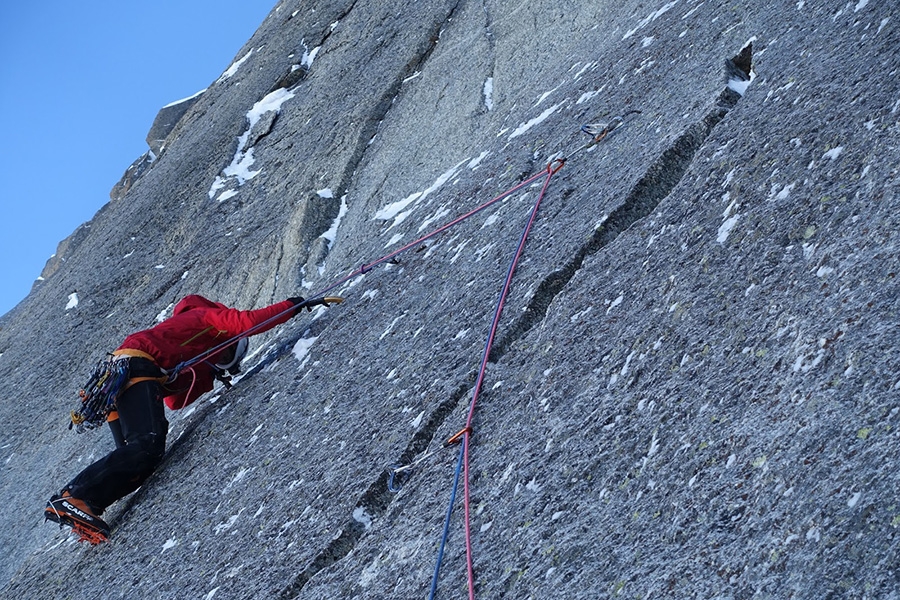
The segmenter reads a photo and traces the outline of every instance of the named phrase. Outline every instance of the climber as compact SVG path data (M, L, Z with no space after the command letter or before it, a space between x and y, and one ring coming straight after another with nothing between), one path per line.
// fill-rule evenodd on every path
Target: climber
M298 296L258 310L243 311L227 307L198 295L189 295L176 304L172 316L153 327L127 336L110 360L127 359L127 379L116 397L115 407L107 417L116 447L112 452L85 468L57 494L50 498L44 512L46 519L71 527L82 539L94 543L106 541L111 528L99 517L109 505L139 488L162 461L168 428L163 403L173 410L182 409L213 388L215 378L227 381L229 374L236 374L247 347L246 335L262 333L323 301L307 301ZM170 375L178 366L222 345L229 339L235 340L189 368Z

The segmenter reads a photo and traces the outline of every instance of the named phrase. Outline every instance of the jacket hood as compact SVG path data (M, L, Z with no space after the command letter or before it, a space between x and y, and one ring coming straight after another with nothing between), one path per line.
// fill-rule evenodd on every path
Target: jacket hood
M173 312L173 316L183 313L196 308L226 308L225 305L209 300L199 295L189 295L182 299L175 307Z

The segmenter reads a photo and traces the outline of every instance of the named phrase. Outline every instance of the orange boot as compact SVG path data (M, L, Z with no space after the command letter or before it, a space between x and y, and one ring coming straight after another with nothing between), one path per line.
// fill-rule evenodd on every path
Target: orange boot
M44 512L45 519L70 527L79 537L79 541L87 541L93 545L107 541L110 533L110 528L108 524L94 514L88 505L83 501L71 496L68 491L64 490L61 495L53 495L48 502Z

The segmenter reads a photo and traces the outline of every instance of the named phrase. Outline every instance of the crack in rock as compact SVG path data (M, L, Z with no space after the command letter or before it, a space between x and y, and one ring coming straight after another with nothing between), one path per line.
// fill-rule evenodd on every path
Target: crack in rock
M442 31L453 18L460 4L458 0L449 10L443 19L436 19L430 30L425 33L423 41L414 52L412 58L400 69L393 82L377 101L369 116L364 119L360 127L354 148L338 178L338 182L334 190L334 199L321 209L323 213L329 219L328 224L322 226L319 234L324 233L339 213L341 205L341 198L351 186L352 181L360 165L363 161L371 141L402 91L403 83L429 60L438 43ZM327 256L328 251L323 251L311 261L315 264L322 264ZM355 7L355 1L339 18L344 18ZM324 43L331 34L330 30L324 36L320 45ZM306 76L306 70L296 84Z
M362 521L378 519L386 513L395 495L388 487L388 475L386 470L372 483L356 504L352 517L347 520L339 533L310 563L278 596L281 600L288 600L297 597L305 586L316 574L346 557L358 545L369 526ZM474 371L466 383L461 384L452 394L433 411L426 425L417 431L401 455L400 462L406 464L428 447L438 430L462 398L466 397L475 379Z
M614 211L564 267L550 274L539 286L523 315L513 323L492 350L492 363L500 359L514 342L523 336L544 317L551 302L580 269L586 257L599 251L638 221L651 213L682 179L697 152L714 128L737 103L742 96L727 86L720 94L711 110L699 121L690 126L648 169L631 191L624 203ZM359 543L367 528L356 515L363 514L368 518L377 519L385 514L394 496L388 489L388 475L383 471L357 502L353 516L346 521L341 531L278 596L284 600L295 598L316 574L346 557ZM425 426L417 431L398 460L398 464L407 464L417 455L426 450L433 438L462 398L467 396L476 377L472 372L465 382L434 410ZM725 63L749 77L750 58L746 47L740 55ZM427 59L437 42L434 38L430 47L408 66L406 72L410 72ZM402 76L381 102L387 102L384 114L399 91ZM455 6L448 17L452 17Z
M738 102L742 96L728 86L720 94L712 107L701 119L690 126L650 166L633 188L623 203L613 211L563 267L551 273L540 283L531 300L521 315L510 325L506 327L503 334L495 343L491 353L491 362L497 362L509 349L512 344L523 336L545 317L550 304L581 268L585 259L612 243L618 236L649 215L671 192L682 179L697 152L715 127ZM736 57L726 62L726 72L732 67L750 79L750 59L747 55L749 46Z
M424 37L425 41L418 49L413 57L400 71L392 84L382 95L377 102L371 115L361 126L356 146L339 179L336 196L342 195L349 187L353 176L357 170L363 159L371 139L375 136L380 125L386 117L402 90L403 82L419 69L428 61L436 47L442 31L448 22L451 21L461 0L453 5L444 19L436 21Z
M296 87L305 79L308 74L310 69L310 64L293 65L270 89L270 93L280 88L292 89ZM333 24L326 27L319 40L318 44L313 44L314 47L320 48L324 46L335 30ZM350 5L337 15L333 23L338 23L347 17L352 11L356 4L356 0L354 0ZM286 20L291 20L291 16Z

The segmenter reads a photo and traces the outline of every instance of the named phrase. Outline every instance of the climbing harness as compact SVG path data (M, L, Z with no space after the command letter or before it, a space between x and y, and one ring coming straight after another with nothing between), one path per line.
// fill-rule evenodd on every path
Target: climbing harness
M91 373L89 381L79 392L80 403L77 409L70 412L69 429L75 428L77 433L100 427L106 420L116 420L116 403L120 395L132 385L146 381L155 381L159 383L166 381L168 376L164 370L158 367L148 354L135 350L117 350L97 363ZM143 366L133 370L132 359L147 359L153 364L154 374L150 375Z
M149 380L155 380L165 384L173 383L184 370L189 370L193 376L189 392L193 389L196 378L195 366L202 362L207 362L213 370L214 377L223 383L227 388L231 388L231 379L228 375L229 369L223 369L206 361L208 357L234 344L238 344L257 331L289 312L320 305L326 306L343 303L343 298L335 296L321 296L305 300L300 305L294 305L269 319L187 361L182 362L167 372L160 369L164 377L130 377L130 359L134 357L131 352L119 351L109 355L97 363L91 373L88 383L79 391L80 405L70 412L69 430L73 428L79 433L100 427L115 409L117 398L133 383ZM138 353L144 357L153 360L151 356Z
M101 426L105 421L110 412L114 409L117 398L129 381L129 357L110 355L97 363L91 373L89 381L79 393L81 404L76 410L71 411L69 428L75 427L78 433Z

